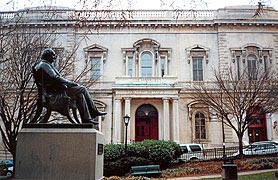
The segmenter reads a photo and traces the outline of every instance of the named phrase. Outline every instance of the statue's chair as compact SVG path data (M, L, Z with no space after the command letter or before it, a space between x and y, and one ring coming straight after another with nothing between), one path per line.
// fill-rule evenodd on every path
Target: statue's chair
M66 90L67 87L64 85L52 85L46 84L43 80L42 73L37 71L34 66L32 70L34 80L36 85L38 89L38 97L36 105L37 106L36 111L34 116L31 120L30 123L47 123L50 117L52 111L55 111L67 117L70 122L73 123L77 124L81 123L77 115L77 111L76 100L72 99L67 95ZM44 108L46 108L46 113L42 116L43 107ZM70 109L72 113L74 120L72 119Z

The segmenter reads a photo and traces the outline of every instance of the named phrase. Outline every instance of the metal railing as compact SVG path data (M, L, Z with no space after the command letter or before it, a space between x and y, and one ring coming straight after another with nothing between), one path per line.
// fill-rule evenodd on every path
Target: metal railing
M193 152L186 153L181 155L179 159L183 161L197 160L211 160L222 159L224 158L223 153L223 148L214 148L210 149L204 149L203 151ZM278 148L274 149L264 149L266 150L258 149L253 149L249 151L251 152L246 151L245 147L243 147L243 152L245 156L251 156L255 155L258 156L262 155L263 156L271 154L278 154ZM225 150L225 157L227 158L236 157L239 153L239 148L237 147L226 147Z

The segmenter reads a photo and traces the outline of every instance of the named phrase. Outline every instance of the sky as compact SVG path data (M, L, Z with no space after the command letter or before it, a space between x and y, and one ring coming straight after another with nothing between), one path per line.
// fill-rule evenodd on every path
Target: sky
M0 0L0 11L4 11L15 10L23 9L29 7L43 6L45 5L49 6L50 5L68 7L78 9L93 9L95 2L101 2L97 9L178 9L210 9L212 10L220 8L224 8L225 6L248 5L257 5L258 1L262 2L265 6L269 6L274 8L278 10L278 0L4 0ZM82 2L86 1L86 5Z

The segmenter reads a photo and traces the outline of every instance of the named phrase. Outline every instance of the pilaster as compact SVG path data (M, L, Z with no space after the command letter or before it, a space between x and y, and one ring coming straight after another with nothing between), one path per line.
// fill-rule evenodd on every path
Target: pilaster
M163 126L164 131L164 135L163 139L166 140L170 140L170 124L169 120L170 122L169 113L169 98L163 98L163 110L164 128Z
M122 136L123 132L123 128L121 127L123 127L122 112L121 100L120 98L116 98L115 100L115 104L114 121L114 129L113 133L114 139L114 143L121 143L123 142L123 138Z
M227 41L226 33L219 32L218 35L218 50L219 56L218 54L219 58L219 70L221 74L227 72L226 68L228 67L229 51L227 50L229 50L227 46L228 46Z
M125 102L125 113L123 114L130 116L131 118L131 110L130 112L131 106L131 98L124 98ZM131 130L131 122L129 122L129 124L127 128L127 142L130 143L130 139L132 138L130 138Z
M179 113L178 98L173 98L173 104L172 108L173 107L172 111L173 113L172 120L172 124L171 128L172 127L171 131L173 135L172 140L178 143L179 143L180 139L179 138L179 126L180 128L179 121Z

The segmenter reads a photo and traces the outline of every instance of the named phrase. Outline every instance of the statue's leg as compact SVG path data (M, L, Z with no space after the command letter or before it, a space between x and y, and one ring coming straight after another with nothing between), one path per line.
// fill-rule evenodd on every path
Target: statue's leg
M86 104L85 98L82 94L78 97L80 98L77 98L76 103L77 101L77 107L79 111L79 113L81 117L82 122L89 120L92 120L92 118L88 109L87 102Z
M97 124L99 123L93 120L97 115L95 114L99 113L92 100L88 92L85 87L81 86L74 86L67 89L67 93L71 98L76 99L77 105L82 121L82 123L92 123Z
M80 85L80 89L84 96L89 110L90 114L93 119L98 116L103 115L107 114L105 113L99 112L93 101L93 100L90 94L85 87L81 86Z
M67 93L72 95L74 96L78 96L83 95L85 99L87 106L88 107L91 114L93 113L91 112L96 113L98 112L98 111L95 105L91 96L87 90L86 87L82 86L75 86L68 88ZM95 116L91 118L97 117Z

